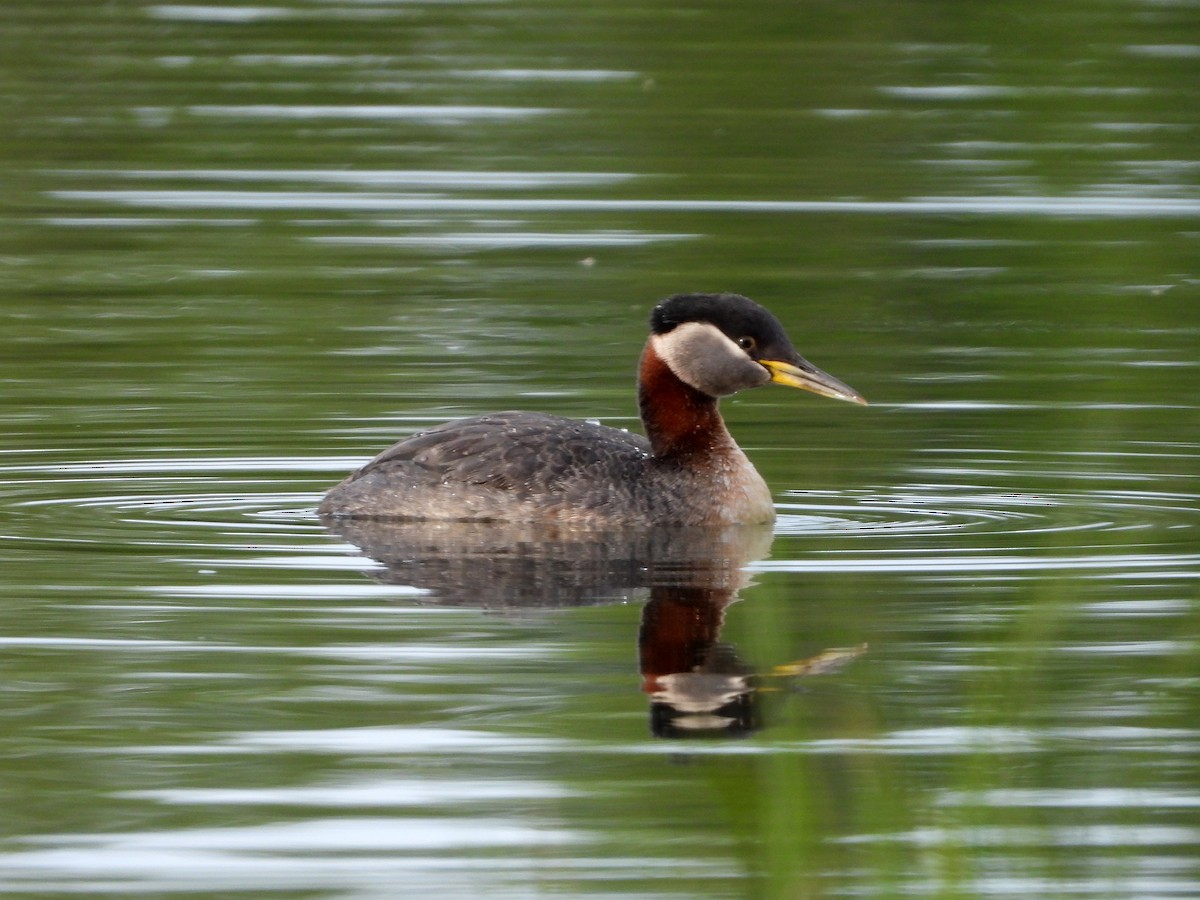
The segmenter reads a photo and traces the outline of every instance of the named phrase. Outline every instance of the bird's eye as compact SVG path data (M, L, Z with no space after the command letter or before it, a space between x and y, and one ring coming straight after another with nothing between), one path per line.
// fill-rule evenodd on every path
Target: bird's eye
M756 346L756 342L754 338L750 336L743 336L738 339L737 343L740 348L748 352L753 350Z

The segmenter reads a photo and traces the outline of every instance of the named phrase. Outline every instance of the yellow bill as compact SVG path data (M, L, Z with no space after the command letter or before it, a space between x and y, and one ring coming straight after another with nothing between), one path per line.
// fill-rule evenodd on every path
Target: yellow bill
M798 363L775 360L762 360L758 361L770 372L771 382L812 392L825 397L866 405L866 399L851 387L801 358Z

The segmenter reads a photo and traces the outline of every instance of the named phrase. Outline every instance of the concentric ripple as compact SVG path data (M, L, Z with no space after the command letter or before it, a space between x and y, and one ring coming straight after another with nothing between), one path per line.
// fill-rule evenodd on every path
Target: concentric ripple
M0 466L0 480L4 483L11 520L0 541L35 541L40 543L105 544L167 548L259 548L275 539L294 542L298 535L324 533L313 513L320 491L289 489L299 481L323 483L335 477L314 473L345 471L345 460L256 457L200 458L170 457L157 459Z
M780 501L776 535L785 538L805 538L805 553L839 553L838 569L877 569L883 554L901 567L946 571L946 557L954 556L953 571L970 566L974 554L986 548L991 560L1009 559L1001 568L1013 569L1017 557L1058 543L1105 556L1107 566L1124 557L1128 568L1166 567L1172 571L1200 567L1200 553L1174 551L1200 523L1200 493L1188 490L1158 490L1155 485L1191 488L1196 478L1140 474L1107 480L1080 478L1077 465L1057 467L1044 456L1005 460L1004 466L975 464L922 468L920 482L848 491L790 491ZM253 554L275 547L286 553L342 552L313 514L321 490L357 461L339 457L229 457L176 457L0 466L9 518L0 543L80 544ZM1144 544L1160 551L1131 561L1127 550Z
M1195 579L1200 576L1200 556L1194 536L1200 521L1200 492L1184 461L1193 459L1192 449L1175 447L1126 455L1124 469L1111 471L1112 460L1073 453L944 451L944 465L936 462L907 471L920 478L880 490L790 492L781 505L776 535L797 539L793 551L753 565L755 571L898 572L957 579L1014 578L1037 572L1069 571L1103 577Z
M1028 531L1046 527L1046 512L1037 508L1053 505L1040 498L973 492L971 497L915 489L886 492L862 490L846 492L818 491L790 491L787 500L778 504L777 532L790 535L838 534L912 536L965 531Z
M944 449L928 455L924 464L909 469L907 481L878 490L835 491L791 491L780 505L779 533L791 535L846 534L915 537L980 534L1006 538L1078 532L1096 533L1112 542L1136 540L1136 531L1195 528L1200 522L1200 476L1192 473L1200 447L1145 443L1130 453L1095 453L967 449Z
M1032 493L1018 493L966 484L924 484L901 486L885 492L862 490L847 492L800 491L788 493L788 499L778 504L780 516L776 531L788 535L829 534L924 536L963 532L1014 535L1083 531L1131 531L1164 527L1194 527L1200 523L1200 494L1128 490Z

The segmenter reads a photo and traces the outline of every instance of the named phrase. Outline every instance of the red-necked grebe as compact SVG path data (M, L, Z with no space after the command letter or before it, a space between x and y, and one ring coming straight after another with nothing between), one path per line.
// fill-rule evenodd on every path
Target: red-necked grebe
M530 412L503 412L458 420L426 430L392 446L329 491L318 509L322 516L422 520L542 521L594 525L722 525L770 522L775 517L771 496L764 481L730 435L718 410L718 398L772 382L855 403L866 402L855 390L807 362L797 353L780 323L768 310L737 294L686 294L669 297L654 308L650 320L651 333L641 358L638 385L639 409L647 437L592 423Z

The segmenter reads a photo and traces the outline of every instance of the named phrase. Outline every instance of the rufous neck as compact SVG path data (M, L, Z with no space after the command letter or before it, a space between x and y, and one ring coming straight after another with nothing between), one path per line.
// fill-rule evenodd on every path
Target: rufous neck
M655 457L674 458L682 461L729 449L733 443L719 412L717 400L685 383L671 370L654 349L652 342L648 342L641 357L638 386L639 411Z

